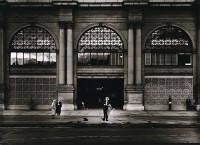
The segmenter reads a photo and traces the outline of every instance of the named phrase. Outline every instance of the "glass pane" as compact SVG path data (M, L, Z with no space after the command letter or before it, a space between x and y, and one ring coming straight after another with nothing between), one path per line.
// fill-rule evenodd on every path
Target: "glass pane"
M50 53L50 64L56 64L56 53Z
M152 58L152 65L156 65L156 54L154 53L153 52L151 56Z
M29 64L30 58L30 54L28 53L24 53L24 64Z
M151 65L151 53L145 53L145 65Z
M93 65L97 65L97 58L98 54L96 53L91 53L91 60L90 64Z
M165 55L165 65L171 65L171 54L167 53Z
M88 64L89 66L90 58L90 53L78 53L78 63L81 64Z
M164 65L164 57L165 59L164 53L159 54L161 55L160 58L160 65Z
M111 65L116 65L116 53L111 53Z
M156 65L160 65L160 53L156 53Z
M16 56L16 52L11 52L10 65L17 65Z
M37 64L40 64L38 65L43 64L43 53L37 53Z
M104 63L104 54L102 53L98 53L98 65L103 65Z
M110 53L104 53L104 65L110 65L110 62L109 64L110 60Z
M172 65L177 65L177 60L176 56L178 56L176 54L172 54Z
M17 64L19 65L23 65L23 53L22 52L18 52L17 55Z
M50 60L50 53L44 53L44 64L49 64Z
M32 64L36 64L36 53L31 53L30 56L30 63Z
M123 65L123 53L120 53L118 59L119 65Z
M190 56L191 55L185 54L179 54L178 59L178 64L181 65L191 65Z

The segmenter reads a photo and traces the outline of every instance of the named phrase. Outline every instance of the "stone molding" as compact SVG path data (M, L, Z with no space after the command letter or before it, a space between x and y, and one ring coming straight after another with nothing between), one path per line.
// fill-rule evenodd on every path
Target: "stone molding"
M136 21L129 21L128 24L128 28L133 28L131 29L136 28L141 28L142 26L142 21L138 20L134 20Z
M58 21L59 27L61 29L65 29L67 26L67 21Z
M5 22L4 21L0 21L0 28L4 28L5 26Z

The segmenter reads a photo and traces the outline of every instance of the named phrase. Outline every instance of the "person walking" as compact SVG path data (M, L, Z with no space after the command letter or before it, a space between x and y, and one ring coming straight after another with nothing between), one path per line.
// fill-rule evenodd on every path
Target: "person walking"
M86 109L85 104L82 100L81 105L82 103L82 109L85 110Z
M104 122L105 120L108 121L108 107L112 106L111 105L110 102L109 97L106 97L104 101L103 107L103 111L104 117L102 119Z
M172 103L172 99L170 95L168 100L169 106L169 110L171 110Z
M52 118L55 118L56 112L56 100L54 99L51 105L51 108Z
M56 103L56 113L59 117L60 116L62 105L61 101L59 99Z

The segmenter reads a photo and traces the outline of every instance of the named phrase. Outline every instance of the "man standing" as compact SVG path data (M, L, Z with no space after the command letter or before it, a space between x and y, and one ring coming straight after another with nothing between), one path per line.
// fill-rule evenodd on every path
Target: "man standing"
M104 117L102 119L104 122L105 120L108 121L108 107L111 106L110 103L109 97L106 97L104 101L103 108Z

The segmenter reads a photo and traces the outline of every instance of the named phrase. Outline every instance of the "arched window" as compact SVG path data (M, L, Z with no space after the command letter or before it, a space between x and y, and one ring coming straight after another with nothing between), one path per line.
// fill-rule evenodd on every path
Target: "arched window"
M14 66L37 65L55 65L56 63L56 54L55 49L56 51L56 45L54 39L49 32L42 28L37 26L27 26L27 27L20 29L12 38L10 44L10 65Z
M102 65L111 66L115 65L120 66L118 65L123 65L123 43L121 37L113 30L107 27L103 26L98 26L90 29L85 32L81 37L78 42L78 65Z
M180 28L173 26L165 26L156 30L152 33L151 33L146 42L145 49L145 65L192 65L192 43L190 38L187 33L180 29Z

